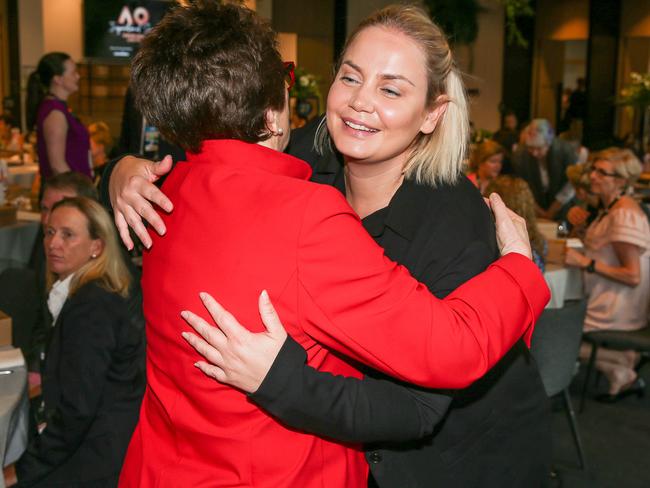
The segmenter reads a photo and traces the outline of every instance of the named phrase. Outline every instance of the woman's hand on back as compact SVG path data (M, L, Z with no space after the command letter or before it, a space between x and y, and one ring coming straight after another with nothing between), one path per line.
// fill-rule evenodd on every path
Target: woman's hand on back
M489 205L495 217L495 221L497 236L497 242L502 256L512 252L522 254L532 260L532 253L529 236L526 227L526 223L524 219L514 212L508 209L498 194L492 193L486 201Z
M109 195L114 214L115 222L122 240L129 250L133 248L133 242L129 233L130 226L146 248L150 248L152 240L144 224L143 219L151 225L159 235L163 235L166 231L164 223L153 207L151 202L155 204L167 212L171 212L173 208L172 202L153 183L172 169L172 161L171 156L166 156L158 163L152 161L131 156L126 156L118 161L111 175L109 183Z
M249 393L255 393L266 376L286 339L287 334L266 292L264 290L259 298L259 310L261 318L266 328L265 332L253 333L241 325L234 316L225 309L207 293L201 293L201 299L217 326L213 326L192 312L184 311L181 315L200 336L187 332L182 333L183 338L200 354L208 361L199 361L194 365L208 376Z

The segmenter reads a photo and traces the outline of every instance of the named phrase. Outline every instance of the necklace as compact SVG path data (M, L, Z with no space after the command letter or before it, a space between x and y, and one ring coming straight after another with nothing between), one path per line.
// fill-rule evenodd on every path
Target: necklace
M609 212L619 200L622 197L619 195L604 209L602 210L597 219L597 221L599 221L606 216Z

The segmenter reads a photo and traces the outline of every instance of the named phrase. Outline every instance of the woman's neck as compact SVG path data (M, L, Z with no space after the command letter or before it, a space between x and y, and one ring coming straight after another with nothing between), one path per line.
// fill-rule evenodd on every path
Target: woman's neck
M65 102L68 98L69 97L69 93L63 88L59 86L50 86L48 93L56 98Z
M601 204L602 202L604 208L608 208L609 207L617 200L622 196L620 191L616 191L616 192L605 194L607 195L602 195L600 196Z
M404 173L401 165L384 168L368 165L352 163L345 163L346 199L361 219L387 206L404 179Z

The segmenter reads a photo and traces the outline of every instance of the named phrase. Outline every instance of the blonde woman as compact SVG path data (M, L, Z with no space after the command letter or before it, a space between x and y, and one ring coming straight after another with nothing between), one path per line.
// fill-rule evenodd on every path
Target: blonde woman
M590 174L591 192L600 199L601 208L598 215L587 229L584 240L585 252L581 253L572 249L567 250L566 263L584 270L585 289L588 294L588 302L584 328L585 332L607 329L636 330L646 326L648 318L648 297L650 293L650 227L647 216L628 192L641 173L641 163L629 149L611 148L593 154ZM634 369L640 357L632 351L618 351L599 349L596 366L609 379L609 392L599 398L604 401L615 401L630 394L643 394L645 385ZM590 352L585 346L580 354L587 358Z
M503 147L493 140L486 140L476 145L477 146L473 149L470 161L470 171L467 176L483 195L488 195L486 190L491 181L498 177L502 170L505 151Z
M54 321L43 370L44 430L34 438L15 466L19 486L51 488L115 487L129 440L137 421L140 402L144 388L144 339L142 329L135 326L127 313L126 299L130 283L130 276L122 257L114 227L108 213L95 201L82 197L65 199L54 205L46 227L44 243L47 258L49 295L48 306Z
M437 296L443 297L484 269L499 255L489 212L476 188L461 174L468 141L468 116L464 89L444 33L417 7L395 6L380 10L364 21L349 37L327 100L327 116L314 136L316 124L296 132L291 142L292 153L313 162L313 181L331 184L343 191L367 230L389 257L403 264ZM517 343L494 369L468 389L457 392L429 390L401 385L371 369L363 380L330 375L305 366L306 352L289 337L271 368L275 354L287 336L279 332L280 340L256 350L253 345L241 364L264 363L253 373L242 372L240 377L255 378L252 382L237 380L237 373L215 376L254 395L248 397L292 427L342 441L370 442L393 441L367 447L366 455L372 474L371 482L383 487L420 486L539 486L546 475L550 451L546 397L536 368L522 340ZM130 181L134 167L144 163L127 160L116 169L111 183L118 210L135 224L132 211L121 204L125 199L142 209L131 197L134 188L121 182ZM398 338L406 333L410 321L404 316L391 327ZM213 361L217 359L209 345L185 336ZM164 205L168 203L155 188L146 187L142 192ZM191 323L199 328L208 325L189 315ZM312 149L315 140L324 153L320 158ZM378 341L389 336L373 326ZM206 372L213 374L211 366L200 362ZM209 310L215 310L213 301L206 297ZM343 486L359 486L351 478ZM164 168L145 165L155 173ZM428 437L442 420L433 439ZM217 361L221 368L229 370L229 365ZM328 149L330 139L336 151ZM328 486L340 486L330 479ZM395 441L411 442L396 446Z

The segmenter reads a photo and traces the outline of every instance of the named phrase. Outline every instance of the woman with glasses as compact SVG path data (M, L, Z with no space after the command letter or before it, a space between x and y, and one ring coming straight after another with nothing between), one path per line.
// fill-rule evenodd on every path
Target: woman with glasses
M585 289L589 296L584 328L585 332L608 329L635 330L646 327L648 319L648 297L650 293L650 227L646 215L635 200L629 195L629 191L641 173L641 165L637 157L628 149L611 148L593 154L590 175L591 192L600 199L601 208L599 214L587 229L584 240L585 252L581 253L572 248L567 249L566 264L584 269ZM599 348L595 366L609 379L609 392L598 398L603 401L615 401L631 394L643 395L645 386L643 380L637 374L635 367L639 360L638 354L633 351L617 351ZM580 353L586 360L591 352L586 345Z

